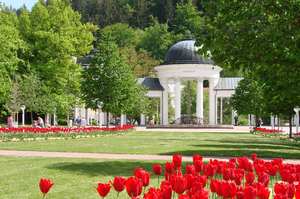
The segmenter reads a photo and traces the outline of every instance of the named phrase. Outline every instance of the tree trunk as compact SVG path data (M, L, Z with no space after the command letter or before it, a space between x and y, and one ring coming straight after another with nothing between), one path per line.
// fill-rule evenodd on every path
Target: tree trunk
M292 138L293 137L292 133L293 135L292 130L292 116L290 116L289 119L289 129L290 133L289 134L290 136L288 137Z
M107 110L106 114L107 112L107 128L109 128L109 111Z
M31 124L33 124L33 114L31 110Z

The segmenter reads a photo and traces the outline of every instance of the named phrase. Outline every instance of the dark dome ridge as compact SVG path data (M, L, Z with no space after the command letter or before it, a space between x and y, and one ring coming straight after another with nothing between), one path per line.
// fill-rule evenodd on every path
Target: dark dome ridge
M160 65L164 65L183 64L213 64L213 61L210 59L206 59L201 55L196 55L194 52L198 50L200 48L195 46L194 45L196 41L192 37L188 35L186 38L172 46L167 53L164 59L164 62Z

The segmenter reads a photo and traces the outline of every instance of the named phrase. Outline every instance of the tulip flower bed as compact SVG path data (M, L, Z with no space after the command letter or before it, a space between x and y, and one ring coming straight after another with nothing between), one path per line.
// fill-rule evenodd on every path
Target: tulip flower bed
M257 154L252 154L250 161L246 156L229 159L228 163L227 161L210 160L209 164L203 164L203 156L193 155L193 164L185 166L186 174L183 175L182 168L182 155L174 155L172 162L167 162L164 166L164 180L160 181L163 169L161 165L157 164L153 166L153 172L157 177L157 187L148 187L150 180L151 172L148 172L141 168L135 168L133 172L134 176L128 178L117 176L113 180L106 183L100 183L94 187L102 198L108 196L111 198L118 198L120 192L127 192L127 198L160 199L169 199L173 198L184 199L213 199L217 197L225 199L266 199L270 198L279 199L291 199L293 198L300 199L300 165L288 164L284 164L282 159L274 157L273 161L267 161L257 158ZM51 183L49 179L40 179L40 188L44 198L51 187L55 188L54 183ZM112 191L112 186L115 191Z
M104 127L104 128L97 127L75 128L63 128L59 127L43 128L34 128L30 127L14 128L0 128L0 141L4 142L17 141L34 141L38 140L57 139L71 139L87 137L99 137L108 135L112 135L119 134L125 132L125 133L129 130L131 130L135 127L132 125L123 125L123 127L117 126L119 127L108 128Z
M269 137L280 137L278 138L282 137L286 138L287 136L287 135L284 131L272 129L262 128L258 128L254 127L250 132L250 133L257 134Z

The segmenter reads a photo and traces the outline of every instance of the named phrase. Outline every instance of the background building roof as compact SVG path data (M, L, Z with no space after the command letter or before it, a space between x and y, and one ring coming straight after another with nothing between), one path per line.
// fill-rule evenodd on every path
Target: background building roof
M233 77L229 78L220 78L217 85L214 88L214 90L235 90L238 85L238 82L244 78L242 77Z

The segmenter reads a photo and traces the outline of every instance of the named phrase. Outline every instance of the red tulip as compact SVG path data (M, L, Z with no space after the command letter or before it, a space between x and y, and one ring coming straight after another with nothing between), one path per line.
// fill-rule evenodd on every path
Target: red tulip
M289 184L288 187L289 187L288 190L288 197L290 198L294 198L295 192L295 184Z
M257 160L257 154L251 154L251 159L253 162L256 158Z
M261 182L263 182L266 188L267 187L268 187L269 182L270 178L269 178L267 173L261 172L258 174L258 180L256 181Z
M131 177L129 177L126 181L126 188L127 194L131 197L135 197L141 194L143 185L143 183L141 179L136 177L135 178Z
M181 166L182 162L182 155L173 155L173 158L174 168L179 168Z
M228 162L236 164L237 160L236 158L232 158L228 160L230 161Z
M211 179L210 185L210 189L212 193L216 193L218 188L218 183L221 181L217 179Z
M232 171L232 169L223 169L222 174L223 172L223 179L226 181L230 180L231 175Z
M274 199L289 199L288 196L289 195L276 194L274 197Z
M236 174L235 177L235 181L236 185L239 185L237 186L241 185L243 179L243 175L241 174Z
M223 192L222 187L225 182L226 181L218 181L217 184L218 184L217 187L217 194L220 198L221 197L223 196Z
M50 180L51 179L42 179L42 177L39 184L40 188L40 189L43 194L47 194L49 190L55 183L51 183Z
M255 174L251 172L248 172L246 175L246 182L248 185L253 183L255 179Z
M177 198L179 199L190 199L189 195L187 194L184 194L180 195L181 196Z
M144 178L142 179L143 183L143 186L146 187L149 185L150 175L151 177L151 171L150 173L146 172L144 174Z
M276 195L279 194L285 195L288 194L288 184L282 183L278 183L276 182L274 186L274 191Z
M170 174L173 173L174 165L174 163L172 162L167 162L165 166L165 169L166 173Z
M111 186L110 184L100 183L99 182L98 187L93 186L95 187L93 188L96 188L99 194L102 198L106 197L109 192L110 192Z
M233 182L224 181L222 185L221 184L223 196L224 199L228 198L231 198L235 196L237 189L236 184Z
M254 171L254 164L253 164L249 162L248 166L247 167L247 171L252 172Z
M248 188L247 186L244 190L244 199L256 199L258 193L257 189L254 188L250 186Z
M203 161L203 156L197 155L193 155L193 162L197 161L195 160Z
M269 175L273 177L277 174L278 166L276 165L272 166L269 168Z
M148 192L144 194L143 199L159 199L161 198L160 194L161 196L161 190L160 190L152 187L148 189Z
M122 192L125 188L126 179L123 177L115 177L114 179L114 183L113 183L110 181L109 181L113 186L114 187L115 191L120 192Z
M191 174L185 174L184 177L186 180L187 184L187 188L185 189L189 190L193 187L194 181L194 176Z
M201 160L195 160L194 163L195 171L199 173L203 170L203 161Z
M170 185L162 185L161 188L162 195L162 199L171 199L172 195L172 186Z
M195 169L194 165L188 165L187 164L186 169L187 174L192 174L192 171L195 171Z
M296 181L297 181L297 175L294 173L289 173L287 176L287 181L290 185L291 184Z
M199 191L195 193L195 199L201 199L199 198L204 199L209 199L209 191L207 190L202 189L204 190L200 191Z
M207 177L204 175L200 175L202 176L195 176L194 180L195 178L195 182L201 183L203 186L204 188L206 185L207 181Z
M261 188L259 189L257 197L260 199L268 199L270 194L270 189L269 191L268 187L263 187L265 188Z
M295 196L296 199L300 199L300 189L296 189Z
M174 191L178 194L180 195L184 193L184 190L185 192L187 187L187 183L186 179L185 179L181 177L177 177L176 179L175 177L175 187Z
M153 166L153 170L155 175L161 175L162 171L162 168L160 164L157 164Z
M205 165L204 168L204 174L208 177L213 177L216 172L217 167L215 165L209 164L207 165Z

